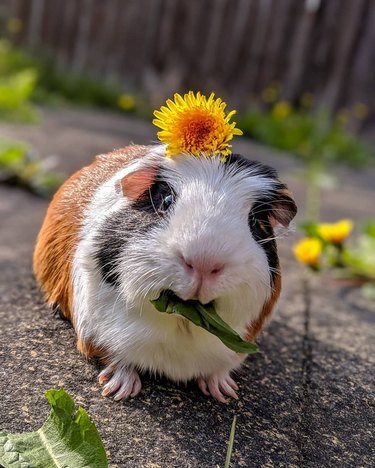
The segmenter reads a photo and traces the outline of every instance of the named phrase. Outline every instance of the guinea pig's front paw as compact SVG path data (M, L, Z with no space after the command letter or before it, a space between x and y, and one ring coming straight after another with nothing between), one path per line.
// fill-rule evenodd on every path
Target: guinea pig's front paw
M138 374L134 369L130 369L126 366L115 369L109 366L100 372L98 379L100 384L107 382L104 387L102 394L104 396L114 395L114 400L118 401L129 397L135 397L140 392L142 385Z
M200 389L206 396L210 396L210 395L220 402L227 403L227 400L224 395L229 396L233 398L238 399L236 391L239 389L237 385L234 380L230 377L229 372L225 374L218 375L214 375L207 377L202 377L198 378L197 382Z

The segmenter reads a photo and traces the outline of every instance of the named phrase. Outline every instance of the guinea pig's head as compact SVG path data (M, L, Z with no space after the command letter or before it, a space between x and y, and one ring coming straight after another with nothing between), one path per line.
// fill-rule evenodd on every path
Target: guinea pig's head
M276 171L257 162L250 161L238 155L232 155L224 162L218 157L209 158L184 155L168 158L161 154L163 150L159 148L127 168L126 173L115 180L113 189L122 200L115 212L111 212L102 226L98 237L97 257L104 279L118 289L127 300L134 301L157 297L162 290L170 289L183 299L198 299L203 303L245 292L264 300L269 296L279 265L273 229L278 225L287 227L296 213L296 206L285 185L278 180Z

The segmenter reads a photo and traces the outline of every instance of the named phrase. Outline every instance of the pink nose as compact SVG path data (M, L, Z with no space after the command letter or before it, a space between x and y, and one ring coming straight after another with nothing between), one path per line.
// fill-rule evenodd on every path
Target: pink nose
M202 277L216 276L222 272L224 268L224 264L206 259L201 259L197 260L183 257L182 255L182 262L186 270L192 274L196 274Z

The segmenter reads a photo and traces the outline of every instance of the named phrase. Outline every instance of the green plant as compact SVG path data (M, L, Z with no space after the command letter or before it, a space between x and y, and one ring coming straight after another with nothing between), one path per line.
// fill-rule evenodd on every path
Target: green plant
M13 46L8 41L0 40L0 76L14 76L27 70L34 74L36 83L29 96L36 103L56 103L61 104L62 100L78 104L91 105L116 109L125 112L134 112L137 108L138 103L134 96L129 94L124 94L123 87L117 82L108 84L99 79L95 79L83 73L73 72L69 73L60 69L53 57L45 55L35 57Z
M228 442L228 446L225 464L224 468L229 468L230 466L230 462L233 448L235 432L236 424L236 416L234 416L231 428L230 437Z
M372 152L369 147L360 140L347 132L339 119L331 120L328 113L323 110L312 112L291 107L287 102L279 102L269 111L263 111L259 109L255 109L239 119L238 125L246 135L276 148L291 152L308 163L319 161L323 164L345 163L352 166L359 167L371 161Z
M355 285L362 285L364 293L369 299L375 299L375 219L364 222L360 227L358 235L350 241L346 241L354 224L349 220L342 220L336 223L328 224L320 224L311 222L301 223L300 228L308 237L299 242L293 249L297 260L306 265L311 270L318 273L325 272L338 281L343 281Z
M0 119L16 121L28 121L32 122L37 120L37 113L33 106L28 101L29 98L34 88L37 76L33 69L26 69L10 76L4 77L0 77Z
M0 431L0 463L4 468L21 467L48 468L67 467L82 468L86 467L97 468L106 468L108 464L104 447L99 434L95 426L91 421L86 411L80 407L75 412L75 405L73 400L65 390L61 389L57 390L51 389L46 392L46 397L52 408L48 418L40 429L34 432L15 434Z
M52 160L42 160L34 153L30 149L27 145L17 142L10 142L0 138L0 182L19 186L27 189L37 194L44 196L50 196L63 181L63 177L61 174L49 171L49 166Z
M4 41L0 41L0 119L6 120L31 122L37 120L38 115L34 107L30 104L29 100L35 89L38 76L37 71L28 64L19 69L15 69L8 60L9 48Z
M341 163L356 167L360 167L375 161L374 152L363 141L347 132L339 115L335 118L331 119L328 112L322 109L312 112L305 107L296 108L284 101L279 101L266 111L256 108L239 119L238 125L244 133L254 139L279 149L290 152L305 162L305 169L302 175L307 182L307 209L308 219L318 221L320 209L320 189L331 167L337 163Z
M375 220L368 220L363 224L361 233L354 244L348 246L348 248L343 251L342 258L343 263L347 268L350 275L375 281Z
M32 98L37 102L46 103L55 101L59 102L66 100L76 104L93 105L101 107L116 108L119 97L121 93L118 85L114 84L110 86L81 73L68 73L58 70L54 60L50 58L39 59L35 62L40 75L40 79Z
M0 120L9 120L19 122L34 122L38 120L38 113L30 101L31 97L35 91L39 74L34 63L21 53L15 50L6 41L0 41ZM49 171L50 160L41 160L26 144L8 141L0 138L0 182L20 186L28 189L35 193L49 197L63 180L62 175Z

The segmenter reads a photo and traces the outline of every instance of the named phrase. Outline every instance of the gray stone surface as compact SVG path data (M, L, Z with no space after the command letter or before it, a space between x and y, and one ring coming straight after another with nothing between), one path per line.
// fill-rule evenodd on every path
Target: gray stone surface
M98 367L96 363L85 361L75 349L75 335L69 324L53 316L44 303L31 272L31 257L35 239L48 203L21 190L0 186L0 429L12 431L29 431L40 427L48 412L48 406L43 394L48 388L62 386L90 413L102 436L112 467L212 467L224 465L227 441L233 416L238 417L232 466L265 467L281 466L296 467L365 467L374 465L374 336L375 306L361 297L357 289L344 290L321 279L308 280L290 255L290 245L296 240L292 237L281 241L281 252L284 268L284 289L280 306L269 326L260 339L261 353L250 358L236 377L240 387L240 399L223 405L201 395L194 384L177 386L166 380L144 376L140 398L118 403L100 396L100 388L96 381ZM91 160L93 155L131 142L145 143L154 138L154 130L146 123L94 111L48 110L40 127L1 126L0 134L31 141L42 155L57 154L60 158L60 167L69 174ZM374 189L368 175L353 174L343 171L344 185L324 197L324 212L328 218L345 216L356 218L373 215ZM296 162L286 155L279 155L242 140L237 146L240 151L271 163L278 168L294 190L299 204L303 206L303 184L292 176Z

